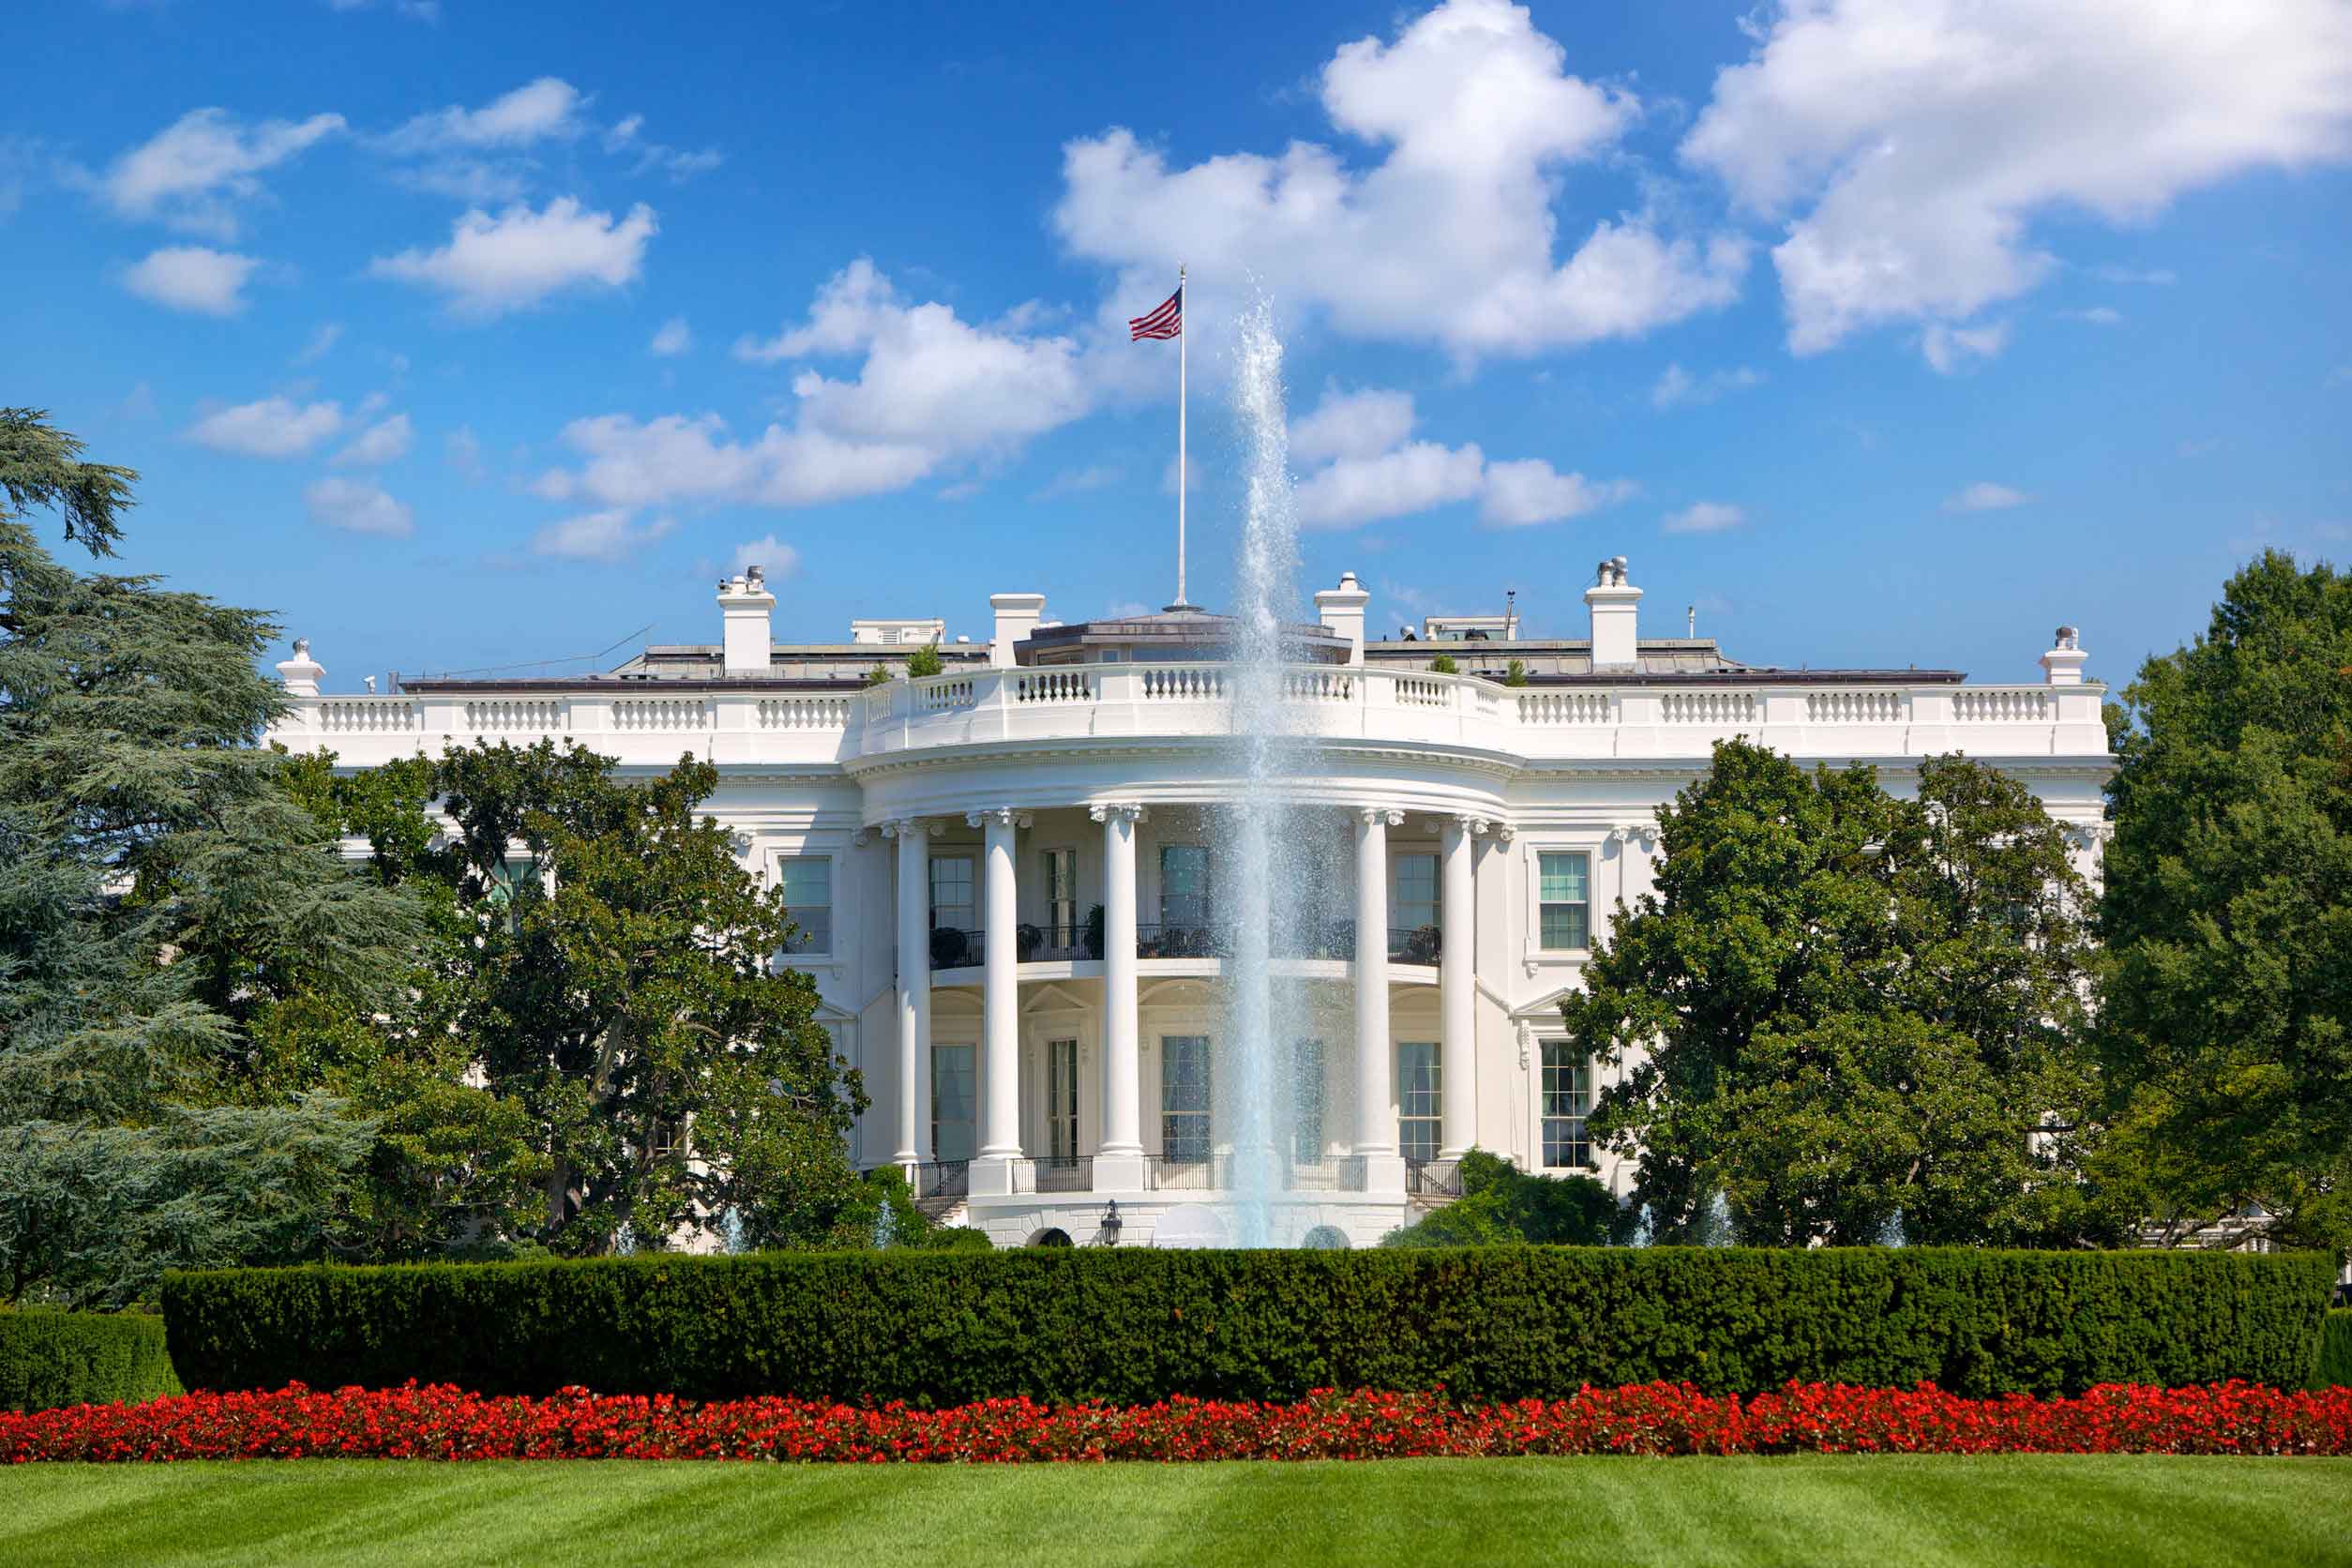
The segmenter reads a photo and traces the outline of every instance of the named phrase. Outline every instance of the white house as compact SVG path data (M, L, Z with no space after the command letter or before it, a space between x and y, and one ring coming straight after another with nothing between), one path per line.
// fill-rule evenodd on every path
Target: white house
M649 647L609 674L526 680L411 679L383 695L324 695L306 643L280 669L294 709L272 737L296 749L330 748L346 769L478 741L577 740L641 775L665 770L687 750L716 764L723 781L710 809L741 834L747 862L784 888L805 936L783 960L813 973L842 1055L862 1071L873 1104L853 1136L859 1163L908 1166L924 1194L1010 1245L1057 1229L1089 1241L1115 1199L1129 1245L1212 1214L1226 1179L1219 822L1241 790L1225 660L1229 621L1194 610L1064 625L1047 621L1042 595L995 594L987 642L952 641L941 620L860 621L846 643L776 643L773 597L756 568L719 586L724 636L717 645ZM1350 575L1319 595L1284 689L1308 749L1299 830L1327 860L1357 918L1274 938L1274 962L1331 1003L1324 1036L1287 1043L1300 1090L1284 1141L1277 1238L1332 1225L1362 1245L1401 1222L1472 1145L1539 1171L1586 1168L1591 1072L1560 1036L1558 1009L1614 906L1650 886L1657 808L1704 769L1712 741L1740 732L1806 762L1872 762L1899 792L1924 758L1956 749L2012 772L2072 828L2094 873L2109 752L2085 655L2063 628L2032 684L1970 685L1956 671L1904 668L1795 671L1733 662L1708 638L1639 636L1640 598L1617 561L1587 590L1589 638L1526 640L1517 614L1426 627L1423 638L1367 639L1368 596ZM899 671L916 646L937 649L944 673L867 686L876 663Z

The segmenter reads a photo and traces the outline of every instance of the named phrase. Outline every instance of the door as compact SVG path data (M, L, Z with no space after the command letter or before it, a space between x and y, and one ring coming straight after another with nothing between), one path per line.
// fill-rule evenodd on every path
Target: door
M1075 1167L1078 1153L1078 1045L1077 1039L1052 1039L1047 1043L1048 1092L1048 1145L1049 1164L1060 1168Z
M1162 1158L1169 1164L1199 1164L1207 1162L1211 1148L1211 1083L1208 1037L1194 1035L1162 1036L1163 1084L1162 1089L1163 1131Z
M942 1163L971 1160L976 1149L974 1119L975 1091L973 1045L933 1044L931 1054L932 1073L932 1145L935 1159Z

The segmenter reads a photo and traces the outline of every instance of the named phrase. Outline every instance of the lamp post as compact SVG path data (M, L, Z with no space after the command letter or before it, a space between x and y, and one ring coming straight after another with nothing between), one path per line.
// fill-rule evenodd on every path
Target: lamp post
M1112 1246L1117 1245L1123 1223L1116 1200L1112 1199L1108 1203L1100 1226L1105 1239L1105 1244Z

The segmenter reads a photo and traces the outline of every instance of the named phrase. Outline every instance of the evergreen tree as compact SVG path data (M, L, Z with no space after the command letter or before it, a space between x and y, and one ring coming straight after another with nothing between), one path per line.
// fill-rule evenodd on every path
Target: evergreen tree
M2109 716L2119 766L2111 787L2114 837L2105 855L2102 932L2109 957L2100 991L2099 1038L2119 1108L2113 1162L2118 1179L2141 1184L2149 1214L2176 1239L2257 1204L2273 1216L2285 1244L2352 1248L2352 575L2269 550L2229 580L2206 634L2190 646L2148 661Z
M1957 757L1926 761L1915 799L1892 799L1867 766L1807 774L1778 754L1738 740L1718 744L1709 774L1659 814L1662 852L1655 892L1622 909L1564 1013L1572 1035L1599 1060L1624 1069L1591 1117L1593 1136L1621 1150L1640 1149L1635 1200L1649 1207L1658 1240L1702 1240L1715 1194L1726 1200L1736 1239L1759 1245L1878 1242L1897 1221L1911 1241L2018 1244L2088 1239L2114 1231L2079 1176L2090 1074L2080 1033L2088 951L2083 921L2087 894L2061 831L2015 780Z
M359 1009L381 1004L420 927L412 899L353 875L324 830L286 793L283 758L255 745L284 700L253 666L276 630L262 614L161 589L151 578L78 574L54 561L15 513L0 517L0 1279L11 1293L113 1304L136 1298L171 1264L289 1260L324 1247L368 1134L330 1097L304 1093L262 1099L239 1093L252 1067L250 1023L263 1011L306 994ZM66 514L68 535L98 553L112 551L132 474L78 461L79 444L23 410L0 414L0 484L13 507L51 504Z

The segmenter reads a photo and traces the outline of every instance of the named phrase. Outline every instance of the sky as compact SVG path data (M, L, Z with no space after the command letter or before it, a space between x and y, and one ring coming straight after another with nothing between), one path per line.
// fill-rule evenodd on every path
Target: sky
M1594 561L1627 555L1651 636L1696 628L1751 664L1944 668L2021 681L2065 621L2111 681L2203 630L2220 583L2256 550L2352 560L2352 0L1803 0L1392 5L776 5L678 9L418 0L26 1L10 17L14 71L0 114L0 402L38 407L143 479L116 565L276 614L350 691L369 673L606 668L642 641L716 641L716 577L758 561L778 594L778 640L842 641L852 616L933 617L985 641L989 592L1041 591L1061 621L1156 608L1174 596L1176 343L1126 340L1188 264L1191 598L1226 603L1243 501L1231 384L1238 321L1262 300L1282 336L1304 595L1356 571L1378 634L1437 612L1496 612L1514 590L1530 635L1582 636Z

